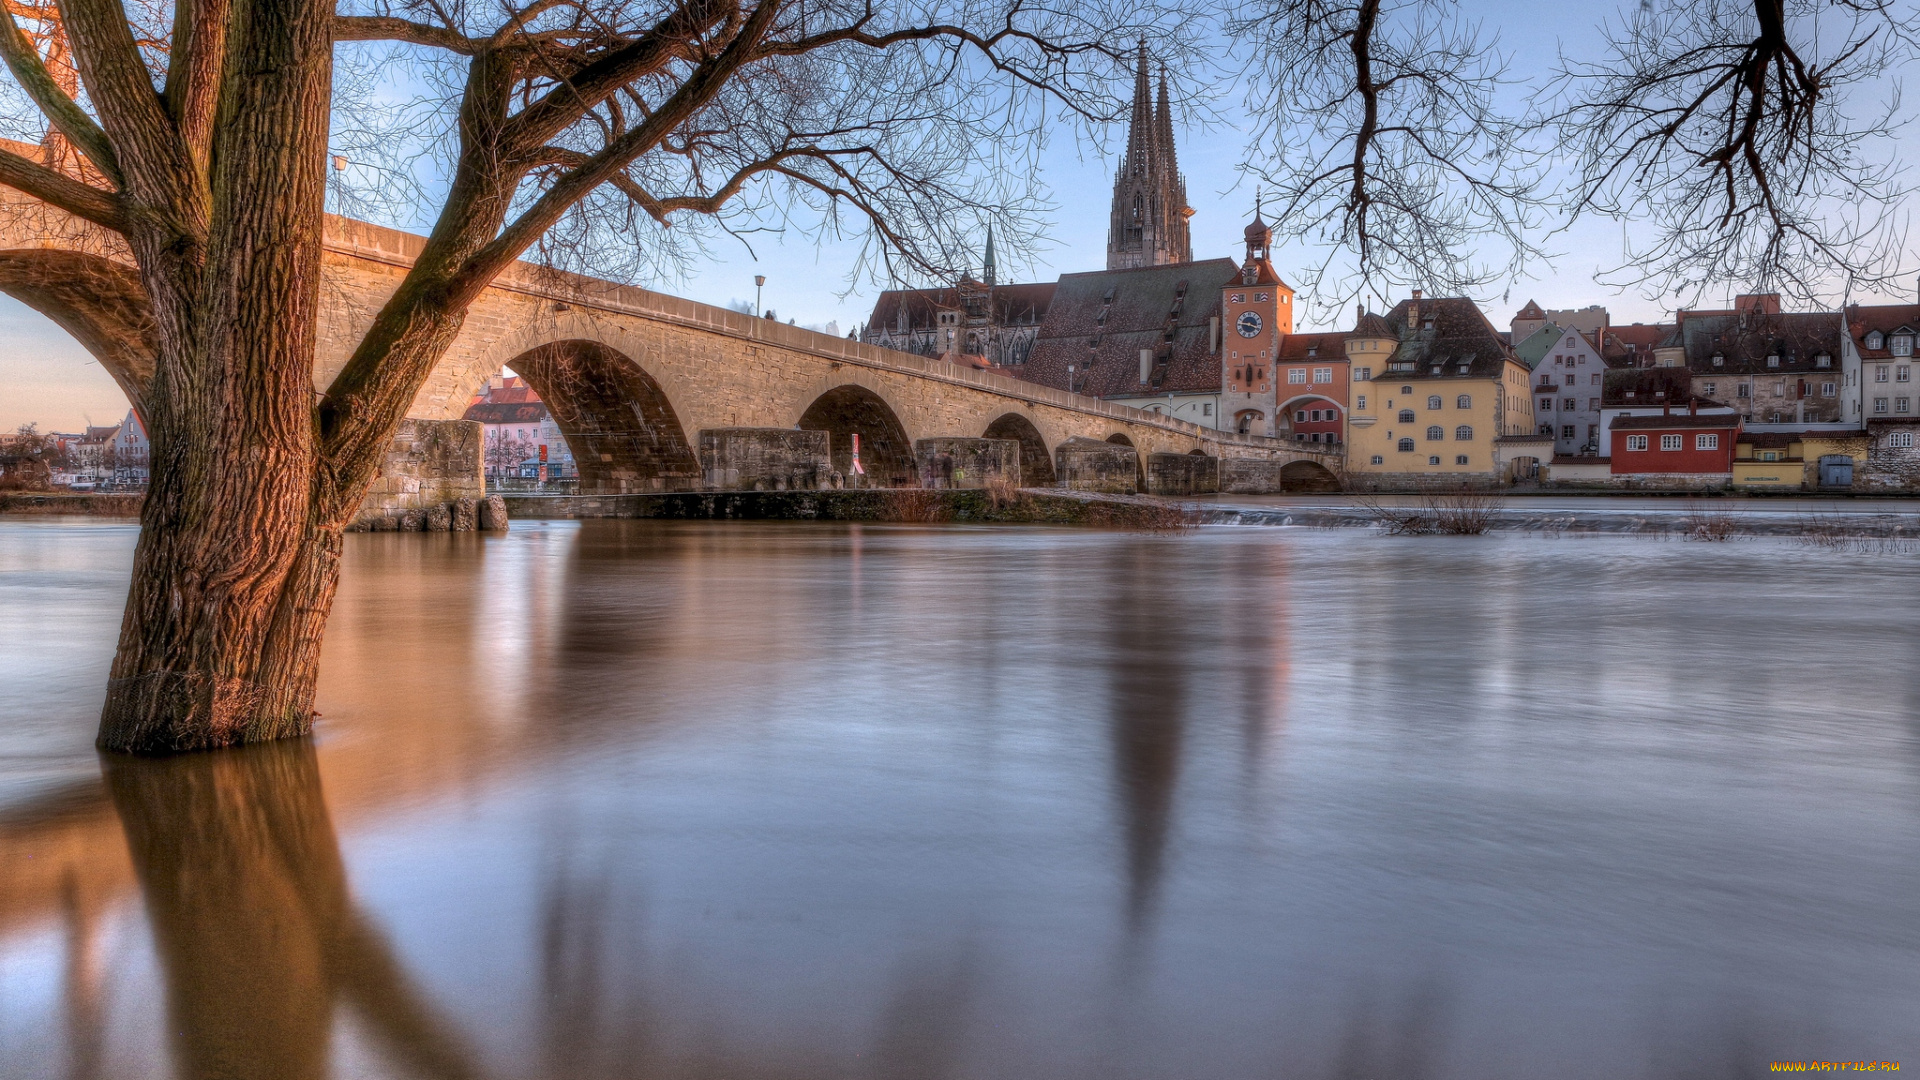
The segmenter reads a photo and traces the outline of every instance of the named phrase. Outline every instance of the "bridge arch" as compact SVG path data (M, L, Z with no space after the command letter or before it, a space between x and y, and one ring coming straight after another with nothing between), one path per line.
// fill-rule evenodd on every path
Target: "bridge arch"
M1299 458L1283 466L1280 473L1282 492L1336 492L1342 489L1337 475L1318 462Z
M35 309L66 331L100 363L138 411L143 409L143 393L155 370L157 342L150 301L133 267L87 252L47 248L0 250L0 290Z
M580 473L582 492L612 493L697 489L702 479L697 456L664 389L656 379L628 356L601 342L577 338L543 343L507 362L541 398L566 439Z
M863 385L849 383L831 388L814 399L795 423L800 430L827 431L830 435L830 452L834 470L850 476L852 461L852 435L859 434L861 463L869 486L884 487L913 486L917 478L912 440L894 408L875 391Z
M983 433L983 437L991 439L1012 439L1020 444L1021 482L1024 487L1051 487L1056 481L1056 475L1048 445L1035 424L1028 417L1016 412L1009 412L992 421Z

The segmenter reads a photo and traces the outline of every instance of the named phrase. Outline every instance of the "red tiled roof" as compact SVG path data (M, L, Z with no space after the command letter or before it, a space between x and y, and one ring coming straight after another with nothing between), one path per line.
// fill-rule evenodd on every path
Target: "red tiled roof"
M1627 416L1623 415L1614 417L1610 426L1612 430L1635 429L1655 430L1673 428L1738 428L1742 419L1736 414L1703 414L1675 413L1670 415Z

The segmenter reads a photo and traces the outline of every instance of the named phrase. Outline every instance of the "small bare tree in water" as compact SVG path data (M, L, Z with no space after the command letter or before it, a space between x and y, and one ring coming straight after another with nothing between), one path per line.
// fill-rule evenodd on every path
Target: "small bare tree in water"
M1602 30L1605 54L1593 61L1562 60L1557 128L1578 156L1579 175L1570 210L1647 223L1614 277L1621 284L1640 284L1652 295L1696 297L1710 284L1733 283L1746 290L1777 290L1811 300L1837 281L1873 291L1896 286L1905 253L1907 185L1889 139L1903 123L1897 74L1914 55L1914 11L1896 0L1647 0Z
M407 406L460 329L468 306L491 280L553 231L590 242L624 232L629 246L662 249L686 225L776 225L866 236L873 263L947 270L983 218L1014 242L1033 236L1029 154L1061 116L1102 121L1123 115L1132 41L1146 35L1177 60L1194 23L1168 7L1100 0L1041 6L1022 0L941 0L879 7L863 0L537 0L489 5L443 0L173 0L170 29L144 45L120 0L61 0L58 10L81 90L66 85L8 8L0 49L19 89L83 159L83 169L0 151L0 182L125 238L153 324L154 368L133 390L153 446L151 487L98 741L106 749L164 752L297 735L309 730L321 639L338 577L343 535ZM449 178L425 247L321 395L312 390L336 50L356 42L392 50L440 105Z

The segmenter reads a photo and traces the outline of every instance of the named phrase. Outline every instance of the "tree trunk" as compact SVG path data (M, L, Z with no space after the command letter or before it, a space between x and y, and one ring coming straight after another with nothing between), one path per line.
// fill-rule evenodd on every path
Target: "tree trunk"
M322 482L315 442L312 375L316 342L331 60L331 4L323 0L245 0L233 7L227 61L204 186L186 154L166 173L167 154L151 154L128 192L164 210L141 218L128 236L154 307L159 350L146 418L154 450L130 593L97 740L102 749L162 753L284 737L309 731L320 632L337 577L342 511L333 485ZM182 199L179 191L205 191L205 199Z

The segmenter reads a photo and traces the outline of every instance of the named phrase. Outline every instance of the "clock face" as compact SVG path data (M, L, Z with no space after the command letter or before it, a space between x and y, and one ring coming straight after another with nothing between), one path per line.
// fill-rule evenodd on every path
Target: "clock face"
M1241 314L1236 321L1237 332L1243 337L1248 338L1256 337L1262 330L1262 321L1258 313L1252 311L1248 311Z

